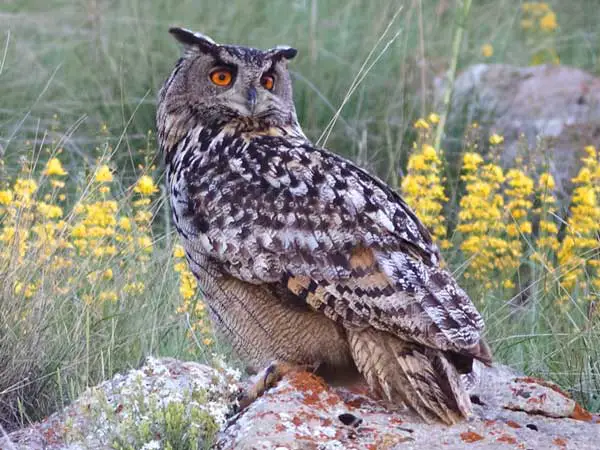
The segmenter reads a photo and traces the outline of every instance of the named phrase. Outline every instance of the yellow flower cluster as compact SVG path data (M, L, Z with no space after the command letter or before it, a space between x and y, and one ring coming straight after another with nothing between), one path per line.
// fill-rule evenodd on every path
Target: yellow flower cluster
M197 280L189 268L186 260L184 248L179 244L173 247L174 271L179 274L179 292L183 300L182 305L177 309L177 313L189 315L192 320L190 320L191 329L189 333L199 333L202 339L204 345L208 346L213 343L212 334L212 329L206 313L205 303L195 297L198 289Z
M523 16L521 22L521 26L523 29L530 30L537 27L544 32L554 32L558 27L556 15L548 4L544 2L526 2L521 5Z
M69 291L76 292L89 305L100 305L106 302L116 302L123 294L136 295L143 293L144 283L138 279L145 272L143 262L148 260L153 248L151 229L151 196L158 190L152 178L146 174L139 178L131 191L140 198L131 202L117 202L110 189L115 177L109 166L102 161L92 170L89 181L80 199L68 211L67 196L63 191L68 173L57 155L52 155L35 178L32 170L26 164L13 182L1 179L0 200L0 275L13 286L14 293L29 299L50 279L53 285L43 288L62 296ZM133 217L122 214L129 206L133 209ZM127 261L136 261L128 268L123 261L127 255ZM77 270L82 276L73 277Z
M600 230L600 164L596 148L592 146L585 147L586 157L582 158L583 166L576 177L572 180L576 187L574 189L566 233L558 253L558 261L560 266L562 286L568 291L572 291L578 287L581 294L578 298L592 299L592 292L600 292L600 255L598 255Z
M534 193L534 181L522 169L509 169L506 174L506 186L504 191L506 198L505 210L508 216L506 220L506 225L507 241L510 255L509 264L505 269L509 274L515 274L519 269L523 255L523 247L525 242L532 233L532 223L530 219L530 212L533 207L532 197ZM511 279L508 278L504 280L504 288L510 288L515 287ZM517 165L521 165L520 159L517 159Z
M432 137L429 130L440 122L440 117L432 112L427 118L420 118L413 124L419 133L418 141L413 144L414 151L408 159L407 173L401 184L401 191L405 200L423 222L431 231L441 248L450 248L450 243L447 237L447 229L443 212L443 205L448 199L445 194L444 187L442 154L431 145Z
M430 144L423 144L409 158L406 177L402 180L401 190L405 200L413 209L422 221L427 226L443 248L447 248L449 244L443 211L443 205L448 199L445 194L441 173L443 164L437 152Z
M504 213L504 199L501 192L501 187L505 180L505 176L501 167L493 163L485 164L483 159L478 153L466 152L463 158L463 173L461 178L465 183L466 193L460 201L459 223L456 230L464 236L460 247L463 252L470 262L465 278L483 282L487 289L498 287L499 282L510 286L512 274L507 277L503 278L507 270L514 267L514 256L505 237L506 225L503 219Z
M71 231L74 245L81 256L91 255L96 258L115 256L118 252L114 238L116 233L118 204L112 197L110 187L113 178L110 168L105 164L100 164L93 177L94 182L91 186L91 196L84 197L75 205L74 210L75 215L78 219Z
M552 270L553 266L550 256L557 252L559 248L558 234L559 230L556 222L557 214L556 197L554 192L555 186L555 181L552 175L546 171L540 175L537 185L537 197L539 201L539 208L535 211L539 219L539 229L534 257L545 266L546 270Z
M528 46L535 49L531 59L531 65L537 65L547 63L551 63L558 64L560 61L555 48L555 44L553 34L558 28L557 15L546 2L524 2L521 7L522 14L521 27L525 34Z
M134 265L123 269L125 281L124 292L130 295L138 295L144 293L145 285L143 280L148 269L148 263L154 250L154 242L152 228L154 216L151 210L152 202L152 195L159 191L153 179L148 173L139 177L133 189L136 199L131 202L132 217L124 213L117 220L116 240L121 248L121 254L131 255L129 261Z
M494 49L492 45L488 43L485 44L481 46L481 53L483 57L487 58L491 58L492 57L494 53Z
M31 228L36 222L36 208L35 195L39 187L37 182L32 179L28 167L23 167L20 175L14 182L12 188L8 186L0 192L0 217L2 217L2 228L0 232L0 261L3 267L7 263L18 264L23 264L27 253L32 247L32 240L34 236Z

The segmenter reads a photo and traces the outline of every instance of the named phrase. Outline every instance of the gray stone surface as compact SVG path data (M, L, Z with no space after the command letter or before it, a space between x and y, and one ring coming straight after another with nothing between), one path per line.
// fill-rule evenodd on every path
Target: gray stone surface
M586 412L551 383L520 376L503 366L481 370L481 381L471 392L477 399L473 415L469 420L451 427L424 423L408 410L384 404L370 397L364 385L351 388L329 387L310 373L291 374L239 415L226 422L225 414L239 388L237 381L239 373L218 362L215 368L191 362L151 358L143 367L115 377L88 391L66 409L37 424L11 434L9 439L0 439L0 449L65 449L74 450L111 448L112 438L133 427L122 425L133 420L134 427L140 418L132 414L131 404L146 404L154 402L158 407L186 398L187 393L200 390L206 393L199 405L222 427L214 447L221 449L270 449L277 450L310 449L334 450L353 449L377 450L394 449L597 449L600 441L600 418ZM164 448L161 438L134 447L148 450ZM360 423L344 424L340 419L341 414L352 414L346 419L358 418Z
M258 400L227 426L220 436L217 446L221 449L288 449L407 449L573 449L588 450L597 449L600 441L600 425L597 418L586 412L552 384L524 377L518 377L506 368L483 369L481 384L471 392L482 404L474 406L474 413L470 420L451 427L434 424L425 424L409 411L402 408L392 408L368 397L362 389L328 388L318 379L308 374L295 374L285 379L274 389ZM363 420L358 426L345 426L338 417L346 412Z
M580 166L580 160L585 145L595 145L600 147L600 79L576 68L554 65L544 65L524 68L500 64L479 64L467 68L457 77L452 98L452 111L448 121L449 126L460 128L461 124L477 121L488 127L490 132L501 134L505 137L505 148L502 157L505 164L510 166L518 151L520 134L524 136L531 148L535 148L540 137L546 141L535 158L535 163L542 164L547 160L556 179L559 193L565 195L571 190L570 179L575 176ZM446 86L443 78L438 78L435 83L435 95L438 108Z

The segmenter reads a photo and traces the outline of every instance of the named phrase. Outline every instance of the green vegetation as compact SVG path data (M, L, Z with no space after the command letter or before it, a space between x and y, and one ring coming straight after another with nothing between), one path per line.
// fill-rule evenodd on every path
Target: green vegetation
M208 34L216 40L265 47L290 43L301 52L292 64L297 110L308 135L317 141L340 106L345 103L327 141L328 147L355 159L399 188L415 141L432 144L435 138L412 125L432 111L432 79L444 73L451 64L452 44L457 26L465 26L461 44L455 56L458 70L476 62L498 62L522 65L559 58L560 62L600 74L600 35L597 0L549 1L554 18L546 17L543 29L523 26L528 17L517 0L474 0L466 23L454 1L404 0L232 0L225 2L142 0L13 0L0 4L0 284L0 425L10 428L39 419L73 399L86 388L138 364L149 354L204 360L209 353L223 351L210 334L202 304L168 224L159 158L153 136L156 93L180 52L167 27L178 24ZM521 228L517 266L490 285L469 277L473 255L464 247L467 231L455 232L459 215L458 207L441 215L453 218L448 231L447 259L486 317L490 340L498 359L519 369L557 381L591 409L600 409L600 335L593 272L585 269L573 285L563 286L556 269L530 259L540 244ZM591 246L577 256L596 271L597 247ZM507 200L501 212L506 227L515 215ZM462 155L447 154L439 158L462 165ZM443 197L462 195L462 190L437 197L446 209ZM556 264L561 256L551 252L544 255ZM600 199L598 178L591 188ZM355 79L361 80L348 98Z

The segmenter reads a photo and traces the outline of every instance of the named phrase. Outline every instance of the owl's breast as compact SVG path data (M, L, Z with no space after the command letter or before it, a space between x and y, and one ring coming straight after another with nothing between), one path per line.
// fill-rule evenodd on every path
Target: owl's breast
M239 260L240 267L250 256L241 254L242 241L250 236L249 229L256 219L256 206L251 187L251 181L232 165L241 151L243 152L247 141L232 135L223 133L212 136L207 132L199 132L182 143L177 153L167 164L167 182L174 224L188 253L192 255L203 255L217 260L225 254L235 262ZM186 145L186 141L198 143L194 146Z

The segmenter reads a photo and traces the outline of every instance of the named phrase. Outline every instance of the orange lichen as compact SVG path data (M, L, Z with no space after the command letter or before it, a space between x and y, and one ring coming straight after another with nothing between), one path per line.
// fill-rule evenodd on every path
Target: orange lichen
M460 438L465 442L470 443L476 442L484 439L484 437L474 432L468 431L460 434Z
M399 425L403 424L403 420L400 419L396 417L392 416L389 420L390 423L395 425Z
M547 395L544 393L543 393L538 397L533 397L528 399L527 402L529 404L539 404L545 402Z
M298 371L290 375L290 381L293 386L302 391L306 390L310 390L318 392L324 392L327 387L325 382L322 378L317 376L312 373L304 371Z
M514 421L510 420L509 419L506 423L509 427L519 429L517 428L522 428L521 425Z
M558 437L553 440L553 444L562 447L566 447L567 445L567 440L562 438L561 438Z
M571 398L569 394L560 389L557 385L551 382L541 379L533 377L521 377L513 379L516 382L520 382L532 384L535 384L546 387L568 398Z
M340 398L335 395L328 395L326 399L325 400L326 403L331 406L338 404L340 402Z
M498 443L499 442L502 442L507 443L513 445L517 443L517 441L514 437L507 434L504 434L497 438Z
M496 424L496 420L486 420L485 419L484 424L486 427L490 427Z
M590 412L586 410L577 403L576 403L573 411L570 416L572 419L584 421L592 421L593 417L591 413Z

